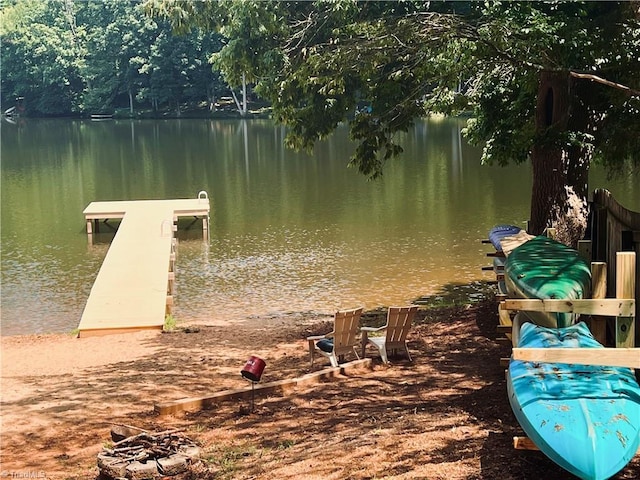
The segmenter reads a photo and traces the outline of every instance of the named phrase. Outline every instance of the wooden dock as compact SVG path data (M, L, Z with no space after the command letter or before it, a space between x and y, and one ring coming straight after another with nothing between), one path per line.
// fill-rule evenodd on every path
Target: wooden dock
M93 285L78 327L80 337L118 333L149 329L163 329L166 314L170 311L173 299L172 295L174 275L173 270L176 243L174 238L175 222L178 217L191 216L202 219L204 237L208 239L208 227L210 206L206 192L200 192L197 199L123 201L107 202L91 202L84 212L89 237L102 219L122 219Z

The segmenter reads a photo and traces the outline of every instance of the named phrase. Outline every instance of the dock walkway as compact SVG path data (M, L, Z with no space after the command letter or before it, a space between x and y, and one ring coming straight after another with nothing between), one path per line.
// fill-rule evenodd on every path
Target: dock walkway
M205 192L200 192L198 199L152 200L113 202L93 202L83 211L87 224L87 231L90 237L93 231L91 224L102 219L117 218L122 219L91 290L78 327L80 337L149 329L162 329L167 311L172 302L173 265L175 257L174 223L181 215L202 218L205 239L208 233L209 201Z

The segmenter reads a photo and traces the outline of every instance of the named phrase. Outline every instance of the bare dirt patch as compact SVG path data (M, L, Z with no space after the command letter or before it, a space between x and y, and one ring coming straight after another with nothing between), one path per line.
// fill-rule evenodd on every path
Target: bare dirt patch
M155 403L249 386L239 373L249 355L256 355L267 361L262 382L296 377L329 366L323 357L310 368L307 355L305 336L330 331L330 317L299 314L268 318L252 318L230 325L198 325L197 331L164 334L142 333L83 339L60 335L2 338L2 407L1 470L10 478L97 479L96 455L110 440L110 431L114 424L131 425L153 431L177 428L203 448L203 463L181 478L188 479L440 479L567 479L574 478L538 452L513 450L512 437L522 433L508 405L504 372L498 358L508 355L508 347L496 342L496 303L490 300L467 306L423 310L409 340L414 363L398 358L388 368L375 361L373 369L365 368L317 384L301 386L286 396L256 397L253 413L248 411L248 401L228 401L208 410L160 418L152 409ZM640 479L639 455L615 479ZM363 321L370 326L382 322L382 316L370 314Z

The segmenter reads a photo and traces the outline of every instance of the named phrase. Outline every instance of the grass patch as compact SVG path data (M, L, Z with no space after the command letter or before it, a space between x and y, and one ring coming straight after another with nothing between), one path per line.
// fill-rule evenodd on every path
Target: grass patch
M296 444L295 440L290 439L286 439L286 440L281 441L278 446L279 451L280 450L284 450L292 447Z
M172 316L174 315L169 314L165 316L165 319L163 329L165 331L171 331L175 330L177 325L177 321L175 317Z
M212 452L207 456L206 461L218 468L218 477L228 479L234 478L234 474L238 469L240 464L245 458L253 456L257 450L252 446L240 447L242 446L230 446L232 447L222 448Z

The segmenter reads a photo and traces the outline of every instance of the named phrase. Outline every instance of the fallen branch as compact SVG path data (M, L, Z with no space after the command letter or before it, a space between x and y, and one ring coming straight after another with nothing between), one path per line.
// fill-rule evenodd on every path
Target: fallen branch
M181 429L172 429L161 432L153 434L146 432L144 432L134 436L126 438L114 444L113 447L117 447L117 446L143 439L154 441L168 435L181 432Z

